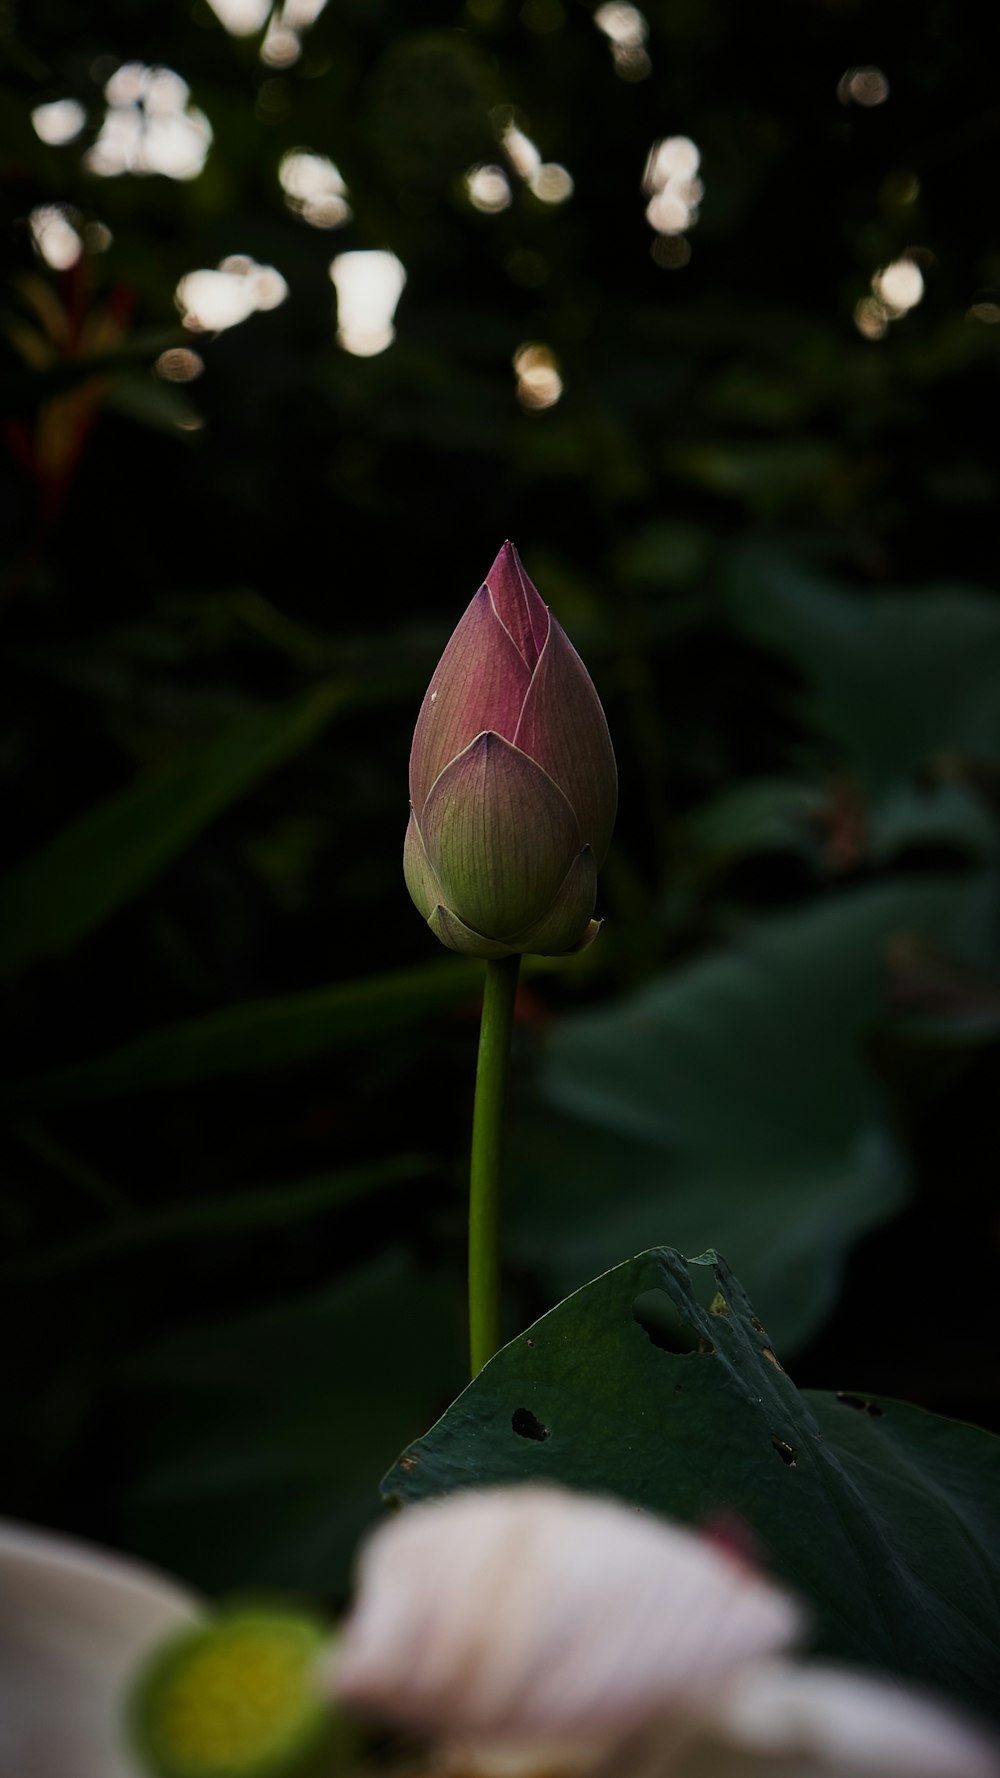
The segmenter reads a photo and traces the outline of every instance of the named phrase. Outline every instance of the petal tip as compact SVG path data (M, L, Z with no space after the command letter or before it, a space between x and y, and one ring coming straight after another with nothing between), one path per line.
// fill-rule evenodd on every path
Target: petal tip
M529 670L534 670L549 633L550 613L525 569L515 545L508 538L502 546L487 576L485 584L489 589L497 615L510 636Z

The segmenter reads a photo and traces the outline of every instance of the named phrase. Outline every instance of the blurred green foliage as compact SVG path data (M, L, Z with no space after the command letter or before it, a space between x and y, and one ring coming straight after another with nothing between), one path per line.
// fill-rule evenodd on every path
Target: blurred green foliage
M206 1L15 6L0 3L0 129L8 266L0 298L3 828L0 939L9 1050L4 1116L5 1511L128 1545L205 1585L308 1585L335 1598L383 1465L444 1408L463 1381L463 1182L476 1029L477 971L439 953L407 901L400 873L408 736L437 653L507 533L584 655L606 703L622 771L622 815L601 887L605 930L587 957L527 975L518 1022L507 1309L512 1333L596 1271L654 1243L723 1250L807 1385L862 1387L1000 1427L992 1309L999 1280L995 1108L1000 1056L1000 608L994 588L1000 265L991 169L1000 119L971 1L820 0L749 10L733 0L648 0L646 43L618 55L581 0L336 0L301 30L297 60L259 31L230 36ZM176 71L213 134L198 177L93 170L115 72L134 63ZM392 345L367 358L338 345L331 258L356 249L391 249L407 271ZM239 254L278 270L287 299L216 334L185 331L173 296L179 279ZM646 221L642 174L653 143L677 135L697 143L704 190L685 254ZM335 162L351 214L319 228L287 203L278 169L295 148ZM855 322L878 271L908 254L923 276L923 298L872 339ZM532 193L501 140L511 122L574 182L560 204ZM521 405L512 359L529 342L555 356L563 392L544 409ZM493 215L473 207L464 175L481 162L505 169L512 202ZM82 107L81 134L61 146L41 140L31 114L66 98ZM61 270L46 260L44 214L56 205L81 254ZM889 84L877 105L853 98L849 70L877 66Z

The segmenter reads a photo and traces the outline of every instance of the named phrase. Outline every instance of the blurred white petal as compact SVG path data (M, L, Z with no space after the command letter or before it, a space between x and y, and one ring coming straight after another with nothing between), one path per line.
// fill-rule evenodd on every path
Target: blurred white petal
M691 1710L670 1710L621 1742L588 1778L998 1778L1000 1754L982 1733L943 1707L908 1688L859 1673L788 1662L751 1663L723 1683L715 1697Z
M800 1613L791 1599L696 1535L619 1504L542 1485L468 1491L412 1507L379 1529L360 1556L358 1601L346 1628L333 1684L345 1700L394 1720L455 1737L495 1737L502 1745L615 1737L628 1732L673 1699L708 1696L741 1664L787 1647L799 1629Z
M778 1773L784 1761L810 1778L904 1778L999 1778L998 1750L960 1718L911 1689L845 1670L777 1664L756 1671L747 1670L728 1683L718 1709L719 1736L761 1760L779 1756Z
M80 1544L23 1527L0 1525L0 1774L8 1778L140 1778L124 1737L124 1706L135 1667L158 1641L199 1619L199 1602L179 1585L135 1563Z

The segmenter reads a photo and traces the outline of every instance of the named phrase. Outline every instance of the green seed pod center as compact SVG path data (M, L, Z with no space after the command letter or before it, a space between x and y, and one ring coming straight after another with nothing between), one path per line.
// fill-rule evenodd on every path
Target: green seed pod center
M139 1683L134 1707L134 1719L141 1753L158 1778L273 1778L296 1771L321 1735L326 1719L313 1678L315 1662L324 1637L317 1623L293 1615L243 1611L225 1617L174 1642L156 1658Z

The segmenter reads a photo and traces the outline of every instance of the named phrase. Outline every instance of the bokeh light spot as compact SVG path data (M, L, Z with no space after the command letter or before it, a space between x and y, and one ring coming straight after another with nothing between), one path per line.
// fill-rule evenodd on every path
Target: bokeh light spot
M529 188L540 201L553 206L561 204L568 200L573 194L574 184L572 177L565 167L557 163L543 163L528 181Z
M546 345L536 342L526 342L516 349L512 361L517 379L516 394L519 402L527 411L539 411L553 407L563 394L563 383L554 353Z
M262 29L271 9L271 0L209 0L212 9L226 30L233 36L250 36Z
M883 303L876 296L868 295L859 300L855 307L854 314L855 325L860 333L869 340L881 340L887 332L890 317Z
M186 274L177 285L175 299L181 311L184 326L194 332L220 332L245 320L254 312L272 309L280 305L288 296L288 284L274 267L259 265L246 255L233 255L223 260L216 270L201 269Z
M260 50L260 59L269 67L283 69L294 65L302 54L302 41L296 32L276 18L272 22L266 34Z
M872 279L872 289L875 296L885 308L890 319L897 319L919 303L924 293L924 279L919 267L912 258L904 256L878 271Z
M352 211L346 197L347 189L339 170L329 158L304 149L289 150L280 161L278 174L288 207L310 225L322 229L331 229L342 225L351 219Z
M74 98L66 98L37 106L31 113L32 124L39 139L48 145L57 146L69 143L76 139L82 131L87 121L87 114L83 105Z
M704 194L704 184L698 176L700 152L696 144L687 136L674 136L654 142L647 157L642 179L642 188L649 198L646 208L646 220L658 234L666 236L679 235L698 222L698 207Z
M203 374L205 368L204 361L199 353L187 348L180 347L167 349L155 361L154 369L161 378L170 382L187 383L195 380Z
M304 34L314 23L324 9L328 0L283 0L283 4L276 6L273 12L260 49L260 58L268 67L284 69L296 64L302 54Z
M69 270L80 258L84 249L83 240L63 207L58 205L42 205L33 210L29 218L29 225L34 245L41 258L52 268L59 271Z
M464 178L466 196L475 209L485 214L497 214L508 208L512 200L510 185L505 173L501 167L489 164L481 164L468 168Z
M108 178L128 173L141 175L158 174L177 180L190 180L201 174L214 136L207 116L191 103L189 86L174 70L129 62L118 68L105 85L104 93L108 108L97 138L84 157L85 170Z
M405 268L395 255L385 250L362 250L337 255L328 270L337 295L337 343L345 350L357 356L375 356L391 345L396 335L394 320L396 308L406 282Z
M646 78L652 71L652 63L645 46L648 35L647 19L638 8L621 0L608 0L594 12L594 23L609 40L614 68L619 77L627 81L639 81Z
M890 89L888 80L881 69L872 65L847 68L837 85L837 97L843 105L855 104L869 108L880 105L888 98Z
M515 171L526 183L537 175L542 165L542 158L539 150L526 134L511 121L502 130L501 143Z

